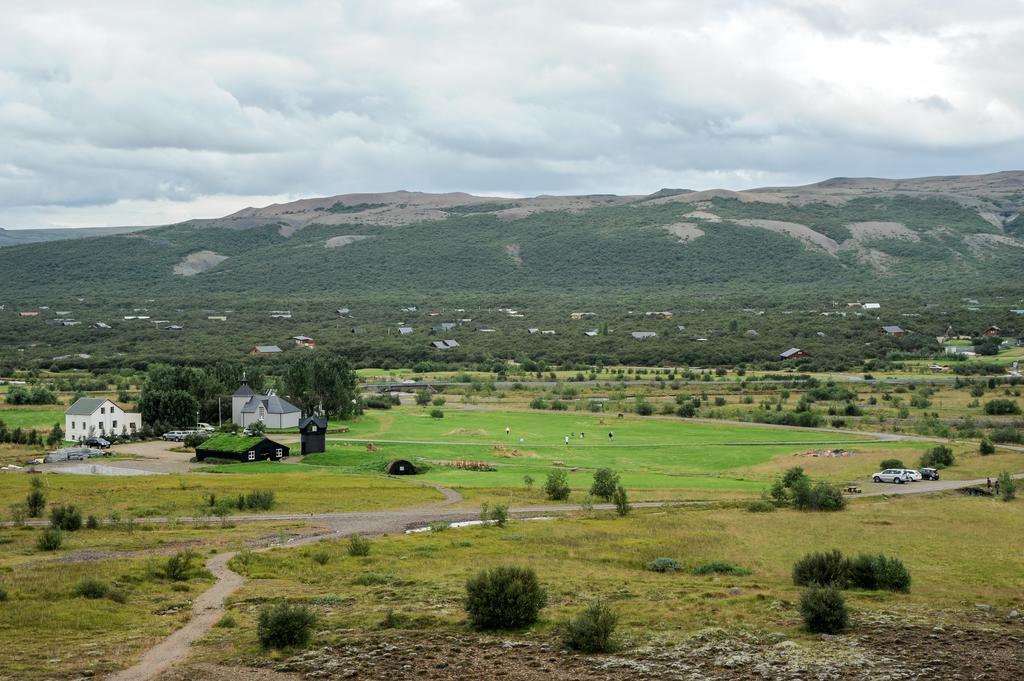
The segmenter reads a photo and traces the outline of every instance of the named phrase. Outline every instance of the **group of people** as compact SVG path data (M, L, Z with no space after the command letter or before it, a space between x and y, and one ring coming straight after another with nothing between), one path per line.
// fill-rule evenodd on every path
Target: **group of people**
M987 477L986 481L987 489L994 492L995 495L999 495L1000 491L1000 482L997 478L993 483L992 477Z
M577 433L573 432L564 437L565 446L569 444L570 439L574 439ZM511 434L511 430L510 426L506 426L505 431L507 437ZM608 437L609 441L612 441L614 436L612 431L608 431ZM585 438L585 432L581 431L579 435L580 440ZM524 438L520 438L520 443L524 442Z

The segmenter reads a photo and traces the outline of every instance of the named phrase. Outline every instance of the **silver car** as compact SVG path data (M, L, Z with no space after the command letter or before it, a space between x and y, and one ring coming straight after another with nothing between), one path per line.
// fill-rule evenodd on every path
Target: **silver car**
M908 482L912 479L906 469L886 469L876 473L871 477L875 483L889 482L890 483L901 484Z
M912 469L905 469L905 471L910 477L910 481L919 481L923 479L922 474L918 470Z

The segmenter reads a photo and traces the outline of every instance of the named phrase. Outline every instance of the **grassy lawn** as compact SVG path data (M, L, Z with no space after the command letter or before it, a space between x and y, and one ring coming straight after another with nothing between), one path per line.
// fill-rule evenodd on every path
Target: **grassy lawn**
M11 430L19 427L26 430L35 429L48 432L55 423L60 423L63 429L65 407L50 405L32 405L16 406L4 404L0 404L0 420Z
M85 515L93 514L103 519L115 513L123 517L178 516L194 516L209 494L234 497L254 490L271 489L275 494L275 505L270 513L301 513L334 511L383 510L431 503L443 499L442 495L431 488L383 477L353 476L326 470L279 464L250 464L237 472L243 465L215 467L224 474L199 473L127 477L92 476L52 474L44 476L47 501L51 504L76 504ZM14 500L23 498L29 491L29 476L21 474L0 475L0 498Z
M880 552L900 557L913 574L911 594L848 591L855 624L866 622L862 614L875 609L900 612L910 619L928 616L937 622L977 616L971 603L980 602L1003 608L1017 607L1024 582L1024 555L1013 538L1024 532L1022 505L951 495L863 500L841 513L819 514L790 511L754 515L740 509L676 508L634 513L623 520L604 513L573 519L511 522L507 528L470 528L375 539L369 557L349 558L343 542L239 556L232 565L251 579L232 600L241 629L230 633L214 631L202 646L202 657L255 654L254 618L260 603L281 598L309 603L322 619L317 631L376 628L389 610L409 615L422 627L458 631L465 625L461 602L466 578L483 568L512 563L535 568L551 599L539 626L525 635L550 634L554 624L598 597L608 601L620 615L623 637L633 645L669 642L713 626L781 631L788 637L813 638L801 632L794 604L799 594L790 579L792 563L807 552L839 548L847 553ZM752 570L750 577L721 577L650 573L642 566L660 556L675 558L688 568L718 559ZM323 565L313 560L314 553L326 551L330 559Z

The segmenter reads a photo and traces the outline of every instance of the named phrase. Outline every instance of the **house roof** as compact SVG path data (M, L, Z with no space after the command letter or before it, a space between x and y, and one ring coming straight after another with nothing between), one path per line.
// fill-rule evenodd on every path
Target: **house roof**
M233 393L233 397L236 396L252 396L256 394L251 388L247 380L243 377L240 387Z
M246 404L241 409L242 413L256 413L262 405L268 414L287 414L301 412L298 408L276 395L256 395L254 394Z
M267 439L261 436L247 436L235 435L227 433L220 433L209 438L196 448L202 450L234 453L247 451Z
M882 326L882 330L886 333L904 333L904 331L901 327L893 325Z
M443 350L448 349L455 348L459 347L459 343L456 340L447 340L433 341L431 344L434 348Z
M310 341L314 340L313 339L307 336L303 336L299 335L301 336L296 336L292 337L293 340L301 342Z
M787 358L796 354L802 352L800 348L792 347L781 353L780 356L784 358Z
M86 398L84 397L79 399L69 407L65 413L66 415L87 416L91 415L106 403L111 401L105 398Z
M637 339L642 339L647 338L656 337L656 332L648 331L634 331L636 332L631 332L631 336Z
M304 418L300 420L298 426L300 430L304 429L311 423L317 426L318 429L322 430L326 428L328 424L328 419L323 416L315 415Z
M263 354L274 353L278 353L282 352L281 348L275 345L257 345L254 349L255 352Z
M413 333L413 329L412 327L404 326L399 326L398 330L400 334L405 335Z

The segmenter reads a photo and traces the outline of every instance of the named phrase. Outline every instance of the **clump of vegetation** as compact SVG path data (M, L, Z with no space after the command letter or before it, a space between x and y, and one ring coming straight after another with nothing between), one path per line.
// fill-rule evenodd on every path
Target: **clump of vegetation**
M395 577L389 574L374 572L370 572L359 576L352 580L352 585L363 586L375 586L379 585L390 584L396 581Z
M451 527L451 521L435 521L430 523L429 528L431 532L441 532L446 530Z
M371 541L357 534L350 537L347 549L348 555L354 557L364 557L369 555L371 548Z
M773 484L770 490L770 495L775 504L780 506L791 505L799 510L810 511L837 511L845 508L846 502L839 487L825 481L812 482L801 467L794 467L789 469L778 479Z
M89 515L86 521L85 525L87 529L98 529L100 525L99 521L95 515Z
M496 504L490 512L490 519L497 527L506 527L508 520L508 505L500 504Z
M774 504L767 500L760 500L752 501L747 504L746 509L748 512L757 513L773 512L777 509Z
M380 623L376 627L381 630L403 628L411 622L411 617L404 613L398 613L389 609Z
M330 553L324 550L314 552L311 556L312 560L316 563L320 565L325 565L329 562L331 557Z
M484 570L467 581L464 605L469 617L470 624L476 628L486 630L523 628L536 622L540 611L547 603L546 593L541 586L533 569L514 566L502 566L489 570Z
M746 576L751 574L750 570L725 561L714 561L698 565L691 571L693 575L699 575L716 574L738 576Z
M164 578L173 581L185 581L191 578L195 567L194 562L197 557L196 553L190 549L187 549L169 557L164 564L162 571Z
M225 613L215 624L214 626L220 628L235 628L237 625L236 619L232 613Z
M617 486L613 496L613 501L615 505L616 511L619 516L626 516L632 509L632 507L628 500L627 492L621 484Z
M435 419L439 419L444 418L444 414L443 410L439 409L432 409L430 412L430 416Z
M799 609L806 627L810 632L834 634L841 632L849 626L849 616L844 597L838 588L831 586L819 586L815 585L805 590L801 595Z
M924 467L941 469L953 465L955 460L954 454L950 448L943 445L939 445L930 449L921 456L920 461L920 467Z
M111 590L111 586L107 583L95 578L88 578L81 580L74 588L72 593L76 596L94 599L99 599L107 597Z
M547 474L544 486L546 496L550 500L557 501L569 499L570 489L568 482L568 476L565 470L555 468Z
M257 626L257 637L264 648L283 648L303 646L309 642L316 620L316 616L309 608L298 604L279 603L274 605L266 606L260 609Z
M883 470L888 469L901 469L906 468L902 460L897 458L891 458L880 461L879 468Z
M588 653L607 652L613 649L612 637L618 622L618 615L602 602L594 602L574 618L563 623L561 627L561 637L564 645L570 649Z
M1012 501L1016 496L1016 482L1007 471L1002 471L998 477L999 491L999 497L1005 502Z
M240 494L236 503L238 510L271 510L275 503L275 495L273 490L265 489L263 490L255 490L246 494Z
M900 592L909 592L911 583L911 574L900 559L881 555L861 554L850 562L849 575L849 580L853 587L870 590L886 590Z
M989 415L1015 415L1021 413L1021 409L1015 400L998 398L988 401L984 407L985 413Z
M990 439L986 438L981 441L979 448L979 454L983 456L991 455L995 453L995 447L993 443Z
M683 570L683 566L677 561L671 558L663 557L659 557L647 563L646 568L649 571L662 573L671 572L678 572Z
M1 586L0 587L0 602L4 602L8 600L9 596L7 589Z
M46 505L45 495L43 492L43 482L41 476L36 476L31 478L30 491L26 498L25 509L29 517L33 518L37 518L41 517Z
M59 549L63 543L63 533L58 527L48 527L42 531L37 540L37 548L43 551L55 551Z
M808 554L794 564L793 571L793 581L795 585L802 586L816 585L821 586L832 586L839 589L845 588L849 582L850 570L850 562L837 548L830 552L814 553Z
M590 491L591 495L602 499L606 502L610 502L614 495L619 484L620 480L618 473L609 468L600 468L593 474L593 482Z
M72 532L81 529L82 525L82 516L80 511L73 505L64 506L59 505L52 508L50 520L51 526L56 527L62 530Z

